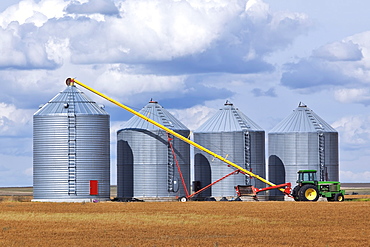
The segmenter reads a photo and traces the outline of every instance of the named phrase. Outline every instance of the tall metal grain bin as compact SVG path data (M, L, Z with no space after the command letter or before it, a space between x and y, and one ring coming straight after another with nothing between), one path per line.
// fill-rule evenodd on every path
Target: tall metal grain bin
M297 178L297 171L303 169L313 169L318 171L318 178L322 181L339 181L338 132L316 114L312 110L301 102L298 107L291 114L272 129L268 134L268 145L269 159L268 163L269 173L269 180L274 183L278 184L290 182L294 188ZM283 196L278 190L270 191L271 199L281 200Z
M227 101L221 109L194 132L194 141L212 151L224 157L238 165L265 178L265 131L240 111ZM202 151L195 149L194 172L194 179L199 186L203 187L221 178L234 170L234 167L228 167L225 163ZM234 186L239 185L252 185L259 188L265 187L265 184L258 180L250 178L242 174L238 174L230 176L200 194L204 197L221 197L236 196Z
M61 201L72 202L98 200L110 200L110 190L110 117L104 110L73 85L69 85L66 89L58 94L35 113L33 117L33 189L34 201Z
M173 136L168 136L166 132L162 130L150 123L134 115L130 120L126 122L122 129L117 132L117 194L118 198L134 198L148 200L174 200L178 196L185 196L184 190L176 164L175 159L177 159L179 165L187 188L189 188L190 182L190 145ZM190 136L190 131L179 121L156 101L151 101L139 112L170 129L186 137ZM171 139L173 150L170 145L168 137L172 138Z

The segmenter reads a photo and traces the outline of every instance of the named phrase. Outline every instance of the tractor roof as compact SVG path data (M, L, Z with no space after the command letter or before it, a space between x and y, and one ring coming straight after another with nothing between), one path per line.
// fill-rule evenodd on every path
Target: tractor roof
M298 173L304 173L313 172L317 172L317 170L299 170Z

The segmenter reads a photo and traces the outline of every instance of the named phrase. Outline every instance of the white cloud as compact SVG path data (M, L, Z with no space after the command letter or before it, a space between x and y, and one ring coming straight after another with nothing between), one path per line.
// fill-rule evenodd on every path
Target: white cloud
M358 45L360 48L365 58L369 61L370 59L370 46L369 42L370 38L370 31L366 31L364 32L358 33L354 35L348 37L344 39L344 42L353 42L353 43Z
M50 37L46 43L45 44L45 50L47 55L47 59L53 61L57 64L63 64L65 60L69 59L71 54L69 48L70 44L69 43L69 39L66 38L62 39L54 37Z
M3 38L3 57L0 61L0 66L4 68L27 69L56 69L69 59L77 64L112 63L129 63L156 72L177 67L174 71L179 74L188 70L194 73L221 71L236 73L250 73L271 70L272 66L263 61L266 55L290 44L296 36L306 32L309 22L305 16L286 12L277 14L270 12L267 5L261 1L241 1L211 0L201 3L193 0L183 1L137 0L117 1L113 2L108 0L79 1L45 0L36 3L32 0L24 0L0 13L1 30ZM116 7L119 11L119 16L110 14ZM109 14L102 18L99 10ZM174 64L156 64L159 62L170 62ZM64 11L67 7L71 14Z
M2 55L0 57L0 68L27 69L55 69L62 64L64 56L69 54L67 49L68 41L63 38L64 30L56 30L55 25L52 29L60 35L56 36L47 30L40 28L52 18L60 18L64 16L63 10L67 3L62 0L43 0L37 3L32 0L21 0L18 4L10 6L4 12L0 13L0 51Z
M370 104L370 88L341 88L343 89L339 89L335 90L334 95L335 99L343 103L358 103L369 102Z
M68 3L68 1L58 0L41 0L38 4L33 0L21 0L18 4L8 7L4 12L0 13L0 26L5 29L11 22L15 21L21 24L28 23L32 23L39 27L43 25L48 19L55 18L61 18L64 14L64 9Z
M21 42L21 38L18 33L18 28L17 24L14 24L14 28L10 29L4 30L0 28L0 54L1 52L0 61L0 68L2 67L21 66L26 64L27 63L26 58L22 51L19 48L17 49L14 48L18 47Z
M111 0L89 0L91 1L81 3L76 1L71 2L67 7L66 10L68 13L85 14L96 14L96 13L104 15L116 15L118 14L118 10L117 8Z
M212 116L216 113L217 110L213 108L206 107L206 106L197 105L190 108L180 110L176 109L169 109L170 113L172 114L189 129L192 131L196 130L199 127Z
M248 14L252 20L258 22L267 20L270 14L269 11L269 5L260 0L250 0L246 2L245 10L246 14Z
M329 61L358 61L362 59L362 55L361 50L358 44L354 44L351 40L346 42L342 41L340 42L334 42L323 46L313 51L313 56L328 60Z
M31 126L32 117L33 111L29 110L18 109L13 105L6 104L4 103L0 103L0 136L14 136L18 135L22 132L24 134L28 132L26 126Z
M340 171L340 180L343 181L347 182L364 183L369 183L370 181L370 171L359 172L345 171Z
M0 28L0 50L1 54L0 59L0 68L34 69L42 68L49 69L54 69L60 65L61 60L54 56L55 52L45 47L45 42L43 42L43 37L39 37L40 40L28 36L27 32L35 32L38 30L33 26L21 26L17 23L13 22L4 29Z
M364 93L368 91L368 87L370 82L370 31L366 31L329 44L324 45L313 51L311 56L307 58L301 58L298 62L286 64L286 71L283 75L281 80L283 85L293 88L304 88L314 90L320 90L325 87L330 89L334 86L337 91L336 98L342 102L354 102L366 104L370 104L368 98Z
M344 148L351 149L355 147L367 147L370 143L370 116L363 115L363 116L360 115L356 116L349 116L343 117L337 121L332 124L332 127L336 129L340 134L340 141Z
M123 18L107 18L100 29L101 33L98 36L94 31L95 38L97 43L90 41L84 43L93 49L98 49L97 51L80 53L78 57L74 58L76 62L88 63L99 58L99 55L107 53L111 55L111 61L115 60L119 61L156 60L169 60L173 58L201 52L209 48L211 44L219 35L227 21L241 11L241 7L235 2L228 3L228 8L220 8L220 4L215 1L209 1L208 4L192 6L192 4L186 1L175 1L143 0L141 1L128 1L120 2L120 13ZM106 44L99 49L97 44Z
M345 39L346 42L350 41L359 46L359 48L361 51L363 57L362 57L361 61L357 62L348 63L343 65L342 68L345 74L353 76L353 78L357 80L361 83L365 83L367 86L370 82L370 31L366 31L349 37Z
M27 109L32 108L35 112L40 104L45 103L49 100L65 87L64 81L72 69L68 67L60 71L34 70L0 70L0 75L2 79L0 94L0 101L18 107L16 108Z
M96 80L96 87L110 95L114 96L119 97L151 92L151 93L162 92L180 92L185 90L184 83L185 76L161 76L153 75L131 74L126 73L121 70L121 66L117 65L108 65L109 69L106 69Z

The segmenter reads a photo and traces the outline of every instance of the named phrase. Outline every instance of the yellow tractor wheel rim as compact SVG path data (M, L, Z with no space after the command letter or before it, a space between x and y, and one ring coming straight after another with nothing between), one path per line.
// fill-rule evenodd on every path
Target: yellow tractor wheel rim
M338 201L343 201L343 196L341 195L339 196L338 197Z
M307 189L305 192L305 196L307 199L308 200L314 200L317 196L317 191L315 189L311 188Z

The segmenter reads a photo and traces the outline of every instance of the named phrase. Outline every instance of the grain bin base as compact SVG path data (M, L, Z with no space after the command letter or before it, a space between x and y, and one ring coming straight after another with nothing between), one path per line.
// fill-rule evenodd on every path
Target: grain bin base
M125 197L123 198L117 197L112 200L112 201L119 202L164 202L177 201L178 199L174 197L139 197L129 198Z
M257 199L258 200L256 200L251 196L241 196L240 198L242 201L268 201L268 197L264 195L259 196L258 194Z
M136 197L136 199L138 199L142 200L146 202L166 202L173 201L177 201L179 200L175 197Z
M93 203L99 202L103 202L110 201L110 199L94 198L87 198L83 199L33 199L30 201L35 202L57 202L61 203L63 202L74 203L78 203L95 202Z

